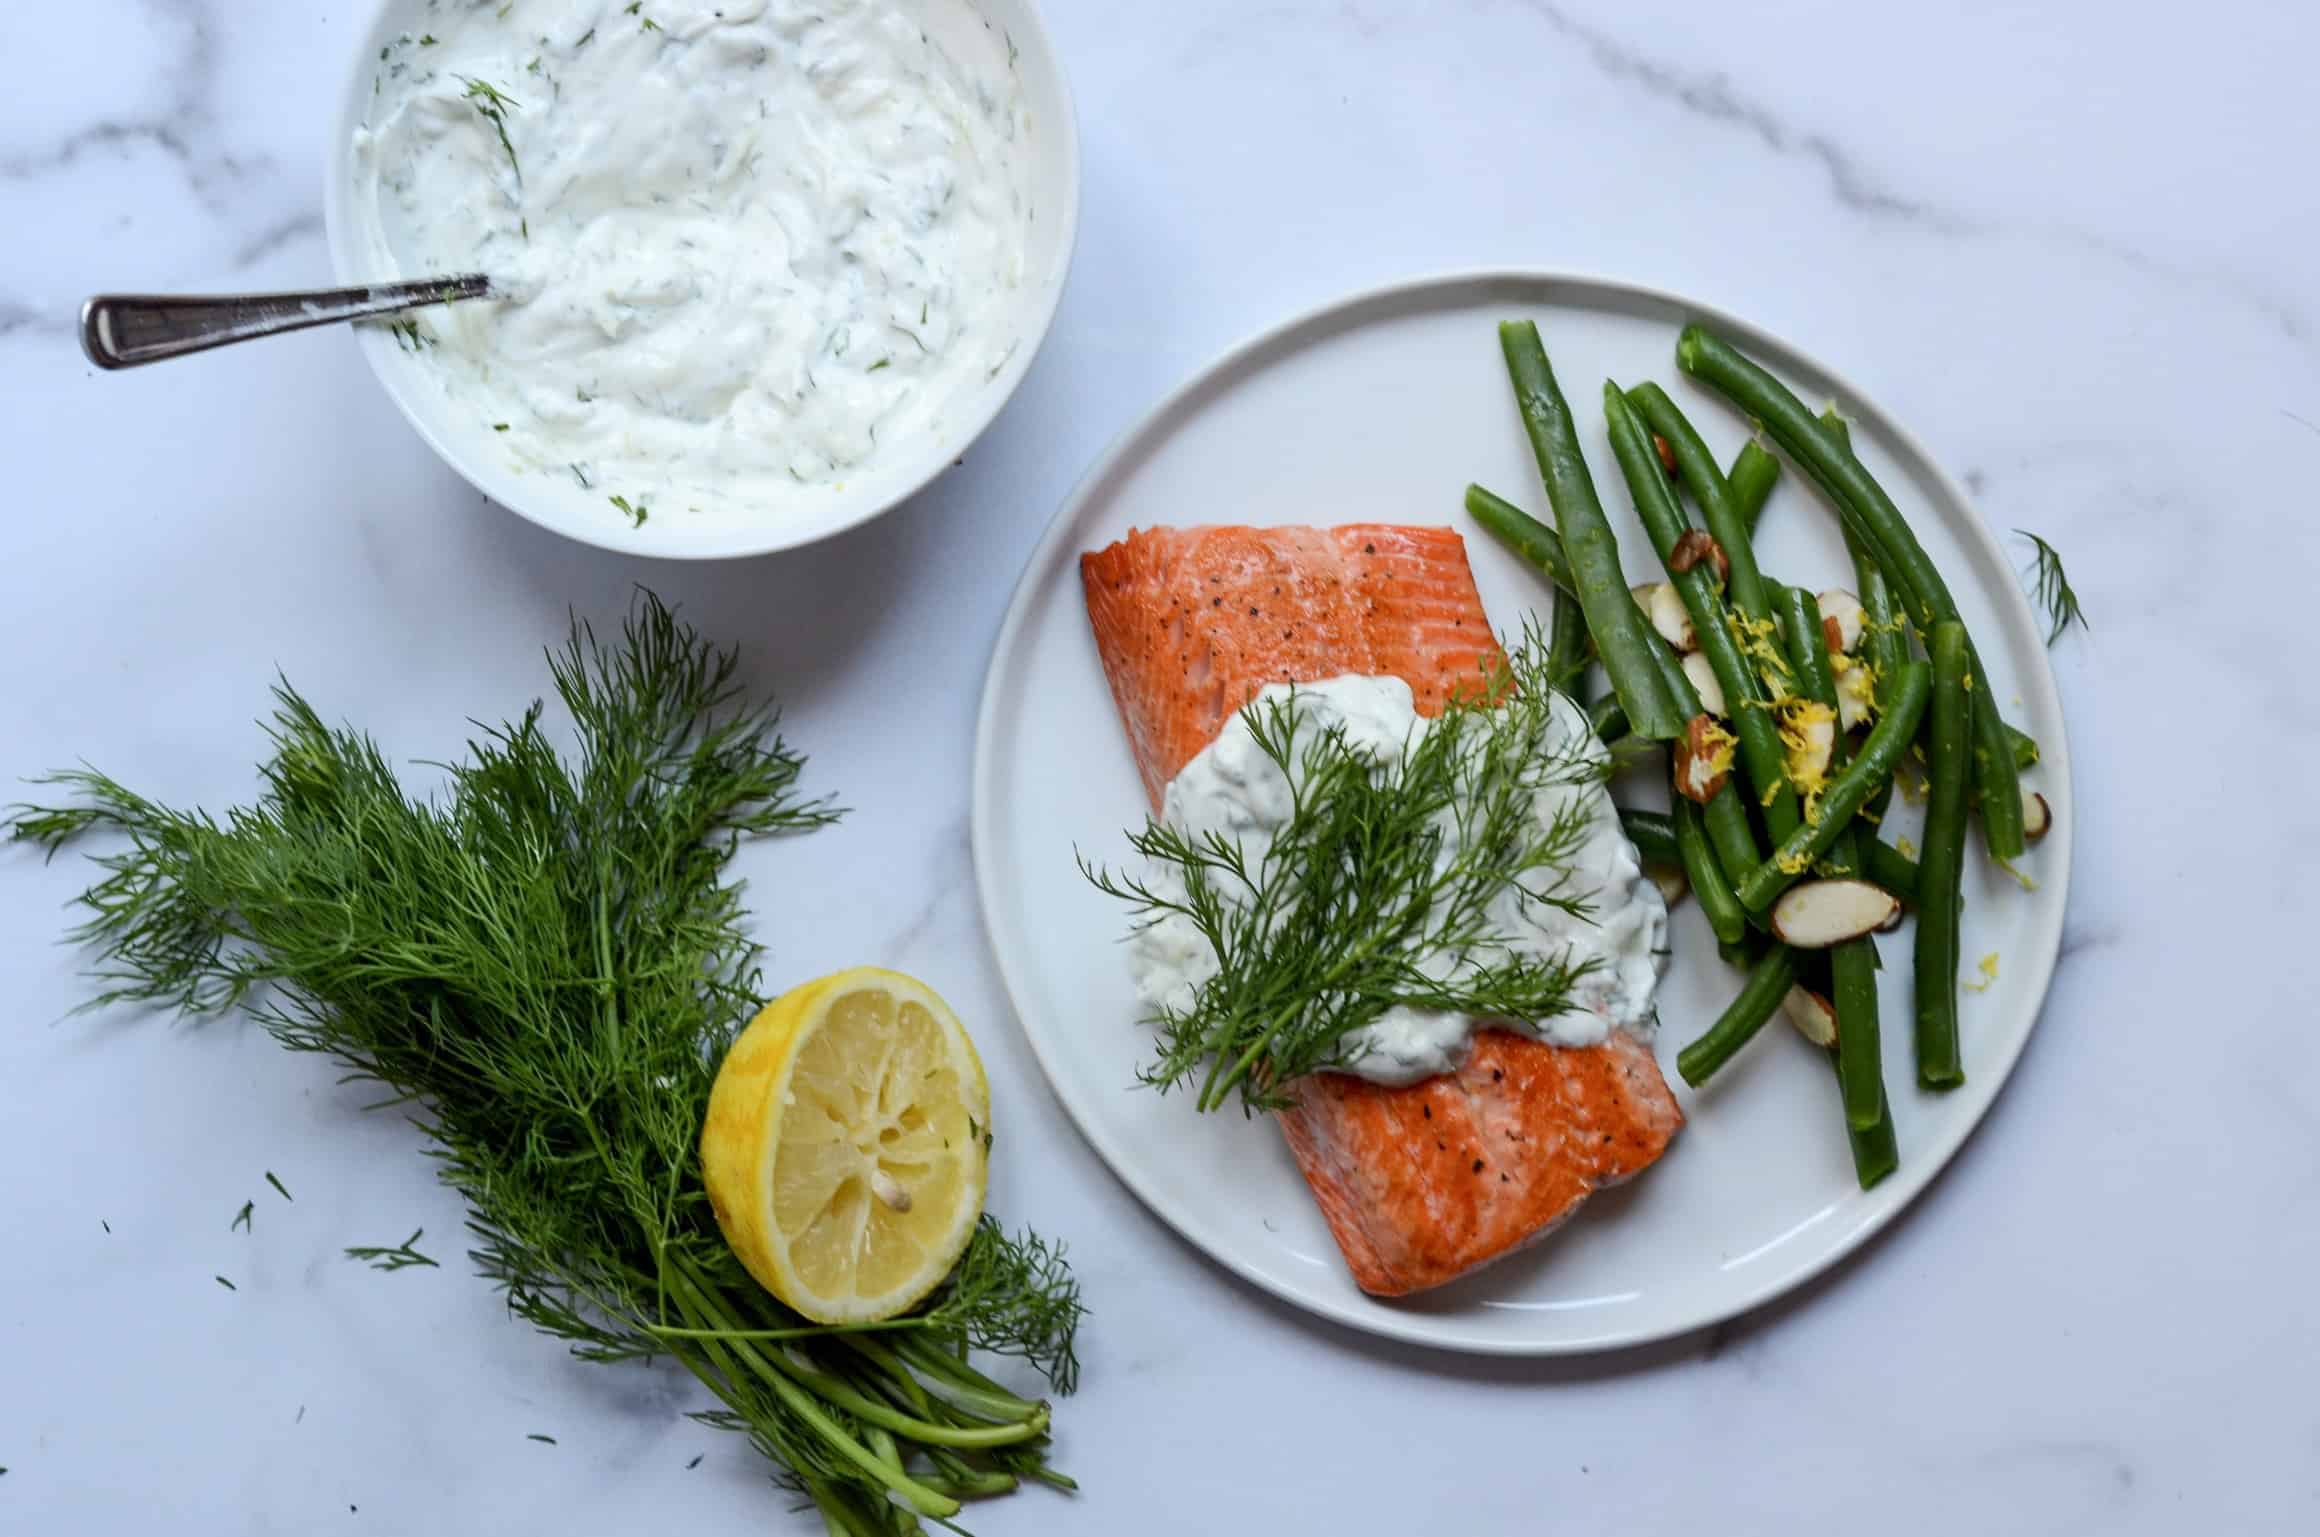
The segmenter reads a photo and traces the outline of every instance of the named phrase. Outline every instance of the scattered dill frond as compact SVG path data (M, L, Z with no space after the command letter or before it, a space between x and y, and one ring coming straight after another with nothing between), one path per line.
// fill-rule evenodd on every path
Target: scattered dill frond
M281 1181L271 1170L264 1171L264 1180L287 1202L295 1202L293 1198Z
M222 1275L213 1275L213 1280L222 1287L230 1291L238 1291L238 1287L231 1281Z
M2046 643L2053 646L2073 622L2083 629L2089 629L2078 598L2067 578L2060 554L2047 540L2026 530L2016 529L2016 533L2034 545L2033 594L2050 619Z
M525 1439L551 1445L559 1444L553 1436L540 1433L529 1433Z
M649 515L649 508L642 502L631 503L624 495L615 494L607 498L615 508L631 519L633 527L642 527Z
M465 87L465 95L485 119L491 123L509 161L519 189L522 184L521 165L507 129L507 112L521 109L521 103L484 80L466 76L455 76Z
M1561 868L1586 835L1587 797L1567 797L1549 826L1535 824L1535 800L1551 786L1601 785L1607 769L1584 738L1550 749L1544 648L1534 637L1383 762L1349 741L1342 725L1306 725L1292 689L1245 707L1238 722L1289 787L1290 812L1267 846L1252 854L1237 837L1193 835L1154 817L1128 841L1145 862L1144 874L1111 873L1080 858L1082 873L1100 890L1128 904L1139 927L1179 917L1196 929L1215 967L1187 1006L1158 1009L1159 1056L1139 1076L1163 1090L1199 1079L1197 1108L1214 1111L1237 1091L1245 1110L1279 1108L1289 1079L1356 1060L1346 1038L1396 1007L1537 1020L1561 1013L1593 960L1577 965L1514 954L1495 940L1489 906L1511 887L1527 901L1583 913L1587 904L1560 893Z
M376 1269L390 1271L417 1266L439 1268L437 1261L416 1250L414 1246L424 1231L418 1228L402 1244L391 1247L361 1246L344 1249L347 1257L363 1261Z
M253 1231L252 1224L255 1202L246 1200L242 1205L233 1221L229 1226L229 1232L239 1229L246 1232Z

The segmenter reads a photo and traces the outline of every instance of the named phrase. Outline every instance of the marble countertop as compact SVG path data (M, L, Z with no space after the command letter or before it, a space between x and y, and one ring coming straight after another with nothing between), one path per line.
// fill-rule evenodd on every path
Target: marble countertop
M528 699L569 610L608 617L645 581L744 650L851 819L746 867L778 968L873 956L928 977L981 1026L1004 1131L993 1205L1069 1239L1096 1311L1058 1453L1086 1488L975 1511L982 1532L1561 1530L2310 1531L2319 1525L2320 979L2307 865L2320 845L2307 595L2320 558L2320 201L2311 190L2320 12L2247 0L2200 7L1444 0L1050 1L1086 138L1084 233L1058 327L1019 395L962 467L914 504L855 534L782 559L676 567L573 546L480 502L405 430L342 334L318 333L104 378L77 355L69 316L87 291L282 287L322 281L322 124L364 5L88 0L0 17L0 460L11 484L0 546L0 774L87 760L180 803L244 796L273 670L415 759L456 751L463 721ZM1889 1234L1797 1296L1709 1333L1629 1354L1550 1364L1476 1362L1379 1344L1304 1319L1235 1282L1161 1228L1081 1145L1013 1030L977 924L964 818L974 692L1011 583L1038 530L1099 447L1218 348L1296 308L1415 270L1540 264L1634 276L1737 309L1847 369L1960 472L1996 528L2034 527L2064 548L2094 627L2058 648L2083 829L2061 971L2020 1071L1959 1161ZM746 1446L687 1420L700 1397L672 1374L584 1366L521 1326L459 1265L381 1275L341 1258L343 1246L459 1229L409 1130L248 1024L64 1016L85 991L57 937L83 869L0 853L0 1170L0 1531L188 1530L803 1531Z

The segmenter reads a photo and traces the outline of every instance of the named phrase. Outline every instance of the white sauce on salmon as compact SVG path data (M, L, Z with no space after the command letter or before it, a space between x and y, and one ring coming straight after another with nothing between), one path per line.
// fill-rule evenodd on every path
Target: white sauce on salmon
M1575 964L1591 959L1598 963L1572 984L1572 1009L1546 1020L1489 1020L1399 1006L1347 1038L1350 1059L1343 1070L1384 1084L1405 1084L1456 1069L1466 1056L1474 1030L1486 1024L1559 1045L1594 1045L1616 1027L1648 1040L1656 1025L1652 1002L1665 963L1667 915L1663 896L1645 874L1598 774L1540 786L1533 797L1532 816L1541 830L1554 826L1575 805L1583 810L1585 831L1554 894L1587 903L1584 918L1508 887L1491 904L1492 939L1510 953ZM1341 726L1349 744L1380 764L1402 754L1429 723L1417 713L1410 685L1398 678L1349 675L1318 683L1268 687L1169 783L1162 820L1195 837L1212 833L1237 840L1253 869L1291 812L1291 781L1259 746L1243 717L1275 700L1290 704L1302 728ZM1171 913L1131 936L1130 957L1140 996L1149 1007L1189 1008L1200 985L1217 973L1216 957L1191 919ZM1576 705L1557 695L1539 751L1599 765L1608 756ZM1174 864L1148 863L1143 876L1155 889L1183 890ZM1435 955L1420 959L1437 976L1450 975L1458 961Z
M893 445L929 431L1018 347L1005 296L1023 282L1032 209L1026 183L1028 121L1008 39L960 0L429 0L410 35L384 50L371 112L354 137L360 218L386 278L485 272L508 297L431 309L399 331L525 469L568 477L656 514L735 505L767 518L808 504Z

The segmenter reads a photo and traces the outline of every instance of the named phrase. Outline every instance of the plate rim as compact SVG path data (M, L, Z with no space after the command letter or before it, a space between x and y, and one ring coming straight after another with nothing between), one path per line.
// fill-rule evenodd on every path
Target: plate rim
M1464 1355L1541 1358L1594 1355L1682 1337L1750 1313L1806 1285L1855 1254L1930 1190L2001 1098L2041 1020L2060 957L2062 920L2021 985L2029 1020L2005 1050L1987 1088L1951 1134L1928 1148L1913 1171L1898 1171L1876 1192L1850 1192L1868 1203L1824 1249L1769 1275L1685 1322L1640 1325L1549 1339L1498 1339L1443 1331L1444 1315L1401 1311L1367 1296L1356 1303L1306 1292L1277 1280L1213 1237L1195 1211L1149 1187L1115 1143L1064 1090L1041 1034L1027 1026L1026 988L1002 936L993 848L992 773L1000 731L1001 666L1017 645L1041 576L1099 488L1135 455L1165 439L1154 435L1197 396L1226 388L1268 352L1310 328L1354 329L1364 309L1397 313L1454 302L1460 291L1506 287L1574 291L1605 301L1670 308L1725 332L1783 373L1801 369L1829 382L1851 410L1872 414L1895 445L1927 470L1942 493L1965 511L1970 538L2000 570L2015 567L1974 500L1919 437L1840 371L1805 349L1721 307L1657 285L1575 269L1490 266L1439 270L1368 285L1303 308L1224 347L1116 434L1061 500L1026 558L991 647L978 700L969 791L970 851L984 935L1022 1039L1028 1043L1051 1094L1111 1174L1184 1243L1251 1286L1305 1313L1372 1336ZM2040 887L2051 892L2056 914L2066 916L2075 840L2075 802L2065 715L2050 659L2043 650L2021 688L2060 729L2040 745L2040 764L2053 772L2067 811L2042 849ZM2018 583L2008 583L1999 602L2039 634L2036 617Z

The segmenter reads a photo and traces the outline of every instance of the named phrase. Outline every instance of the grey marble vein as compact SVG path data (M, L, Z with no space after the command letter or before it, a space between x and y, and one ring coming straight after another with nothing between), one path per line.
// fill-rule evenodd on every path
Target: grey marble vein
M230 265L237 272L254 266L276 252L322 233L323 223L320 211L304 210L283 218L243 243L233 254Z
M1803 156L1819 164L1838 203L1867 216L1909 223L1942 233L1972 233L1985 228L1978 220L1898 193L1880 184L1841 147L1824 134L1794 130L1765 106L1738 93L1724 74L1691 75L1648 57L1546 0L1523 0L1554 31L1582 45L1600 72L1614 79L1631 82L1653 96L1709 121L1742 129L1776 154Z
M1902 194L1879 181L1827 133L1790 124L1767 105L1736 90L1726 74L1689 72L1647 55L1549 0L1518 0L1554 32L1581 47L1598 70L1612 80L1631 83L1649 95L1714 124L1739 130L1778 156L1804 159L1818 166L1836 203L1853 213L1939 235L1993 237L2009 234L2074 247L2148 277L2221 293L2263 316L2284 338L2308 346L2314 331L2303 310L2293 301L2239 275L2182 265L2103 232L2066 225L2016 224Z
M187 0L147 0L146 8L157 17L177 17L184 23L184 42L167 73L174 89L146 115L89 122L45 146L0 156L0 183L34 179L72 170L93 155L128 153L143 147L157 150L181 166L190 190L206 207L219 208L222 188L272 168L268 158L235 155L220 144L213 98L219 73L219 45L216 25L206 7Z

